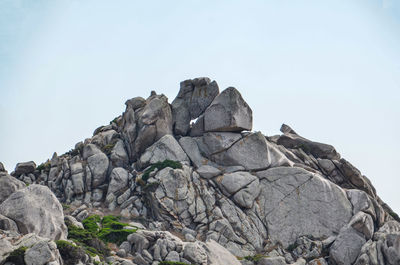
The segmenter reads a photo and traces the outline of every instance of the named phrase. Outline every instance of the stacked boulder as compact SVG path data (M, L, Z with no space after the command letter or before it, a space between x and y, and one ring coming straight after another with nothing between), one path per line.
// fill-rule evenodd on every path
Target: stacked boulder
M153 93L146 99L138 97L127 100L125 112L107 125L95 130L93 137L77 144L73 150L61 156L54 154L51 160L36 167L33 162L19 163L12 175L18 179L7 181L5 197L23 188L30 192L30 186L37 190L35 183L49 187L63 203L79 207L74 216L80 221L87 217L92 208L116 212L125 218L141 220L148 229L132 235L119 248L120 256L129 257L134 264L157 264L164 261L192 264L237 264L239 259L242 264L335 264L339 265L356 264L400 264L400 219L379 197L369 179L340 155L333 146L311 141L299 135L286 124L281 127L282 134L268 137L259 132L252 132L252 110L237 89L230 87L220 92L217 83L205 77L181 82L179 94L169 105L167 97ZM38 232L39 228L27 228L15 222L19 233ZM2 211L8 214L11 221L15 221L8 211ZM63 231L54 234L64 237ZM233 261L230 253L238 257ZM128 261L115 260L116 264ZM8 227L15 227L8 221ZM24 184L32 184L25 189Z

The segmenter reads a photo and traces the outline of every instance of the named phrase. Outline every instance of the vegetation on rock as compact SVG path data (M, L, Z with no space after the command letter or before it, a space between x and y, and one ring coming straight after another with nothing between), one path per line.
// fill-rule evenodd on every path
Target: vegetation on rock
M161 162L158 162L153 164L147 169L145 171L142 176L142 180L146 183L148 179L151 172L156 169L160 170L165 168L168 167L175 169L180 169L182 168L182 164L180 162L176 161L168 160L168 159Z
M65 265L74 265L80 263L78 262L85 259L85 251L82 247L76 246L69 242L64 240L59 240L55 242Z
M24 265L26 264L24 260L24 256L27 249L27 247L22 246L17 249L11 252L7 258L6 261L6 263L9 262L16 265Z

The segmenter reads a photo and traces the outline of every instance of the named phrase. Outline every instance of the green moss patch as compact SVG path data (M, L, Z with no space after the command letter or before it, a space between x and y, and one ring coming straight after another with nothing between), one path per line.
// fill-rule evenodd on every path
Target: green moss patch
M24 260L24 256L27 249L27 247L22 246L17 249L11 252L7 258L6 260L6 264L8 262L12 263L16 265L24 265L26 264Z
M175 169L180 169L182 168L182 164L180 162L176 161L168 160L164 160L164 161L153 164L147 169L145 171L142 176L142 180L146 183L148 179L151 172L156 169L160 170L165 168L168 167Z
M61 240L59 240L55 242L62 258L65 265L74 265L80 263L78 262L85 259L85 251L82 247L78 246L76 246L67 241Z
M119 221L120 217L109 215L102 218L97 215L92 215L83 220L82 222L84 229L74 226L67 222L68 230L68 238L75 242L86 251L86 253L92 256L98 255L102 258L108 255L110 250L107 248L106 243L113 243L120 244L124 241L126 241L128 235L137 231L137 229L124 229L128 224Z

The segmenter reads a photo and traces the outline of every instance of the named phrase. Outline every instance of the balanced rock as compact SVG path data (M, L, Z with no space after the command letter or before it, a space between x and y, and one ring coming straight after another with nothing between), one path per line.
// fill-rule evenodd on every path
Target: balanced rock
M206 109L211 103L218 94L219 90L217 83L214 81L211 82L209 78L195 78L197 79L183 81L180 85L180 90L177 96L171 104L172 110L174 129L174 133L177 135L186 135L189 130L190 125L190 121L199 117Z
M15 170L15 175L18 176L24 174L28 174L34 172L35 168L36 170L36 166L35 162L31 161L27 162L17 163Z
M241 95L239 91L232 87L229 87L220 93L206 110L204 118L204 129L206 132L213 131L231 131L231 132L247 130L250 131L252 128L252 110L244 100Z
M62 206L58 200L48 187L34 184L17 191L10 195L0 206L0 213L16 222L19 230L22 234L34 233L42 237L57 240L66 238L67 232L67 228L64 222L64 218Z

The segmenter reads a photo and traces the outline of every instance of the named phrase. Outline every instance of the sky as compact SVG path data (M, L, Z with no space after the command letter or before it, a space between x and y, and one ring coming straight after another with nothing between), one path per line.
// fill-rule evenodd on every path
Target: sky
M152 90L165 94L171 102L178 93L180 80L206 76L217 81L221 90L234 85L253 109L253 130L269 135L278 134L281 123L286 123L301 135L312 140L334 145L340 154L370 178L380 197L400 214L400 176L398 172L400 143L400 0L359 0L311 1L282 0L276 1L200 0L170 1L28 0L0 0L0 160L11 173L17 162L32 160L39 164L52 156L53 152L61 154L73 148L76 143L92 136L94 129L109 122L124 111L126 99L138 96L147 97Z

